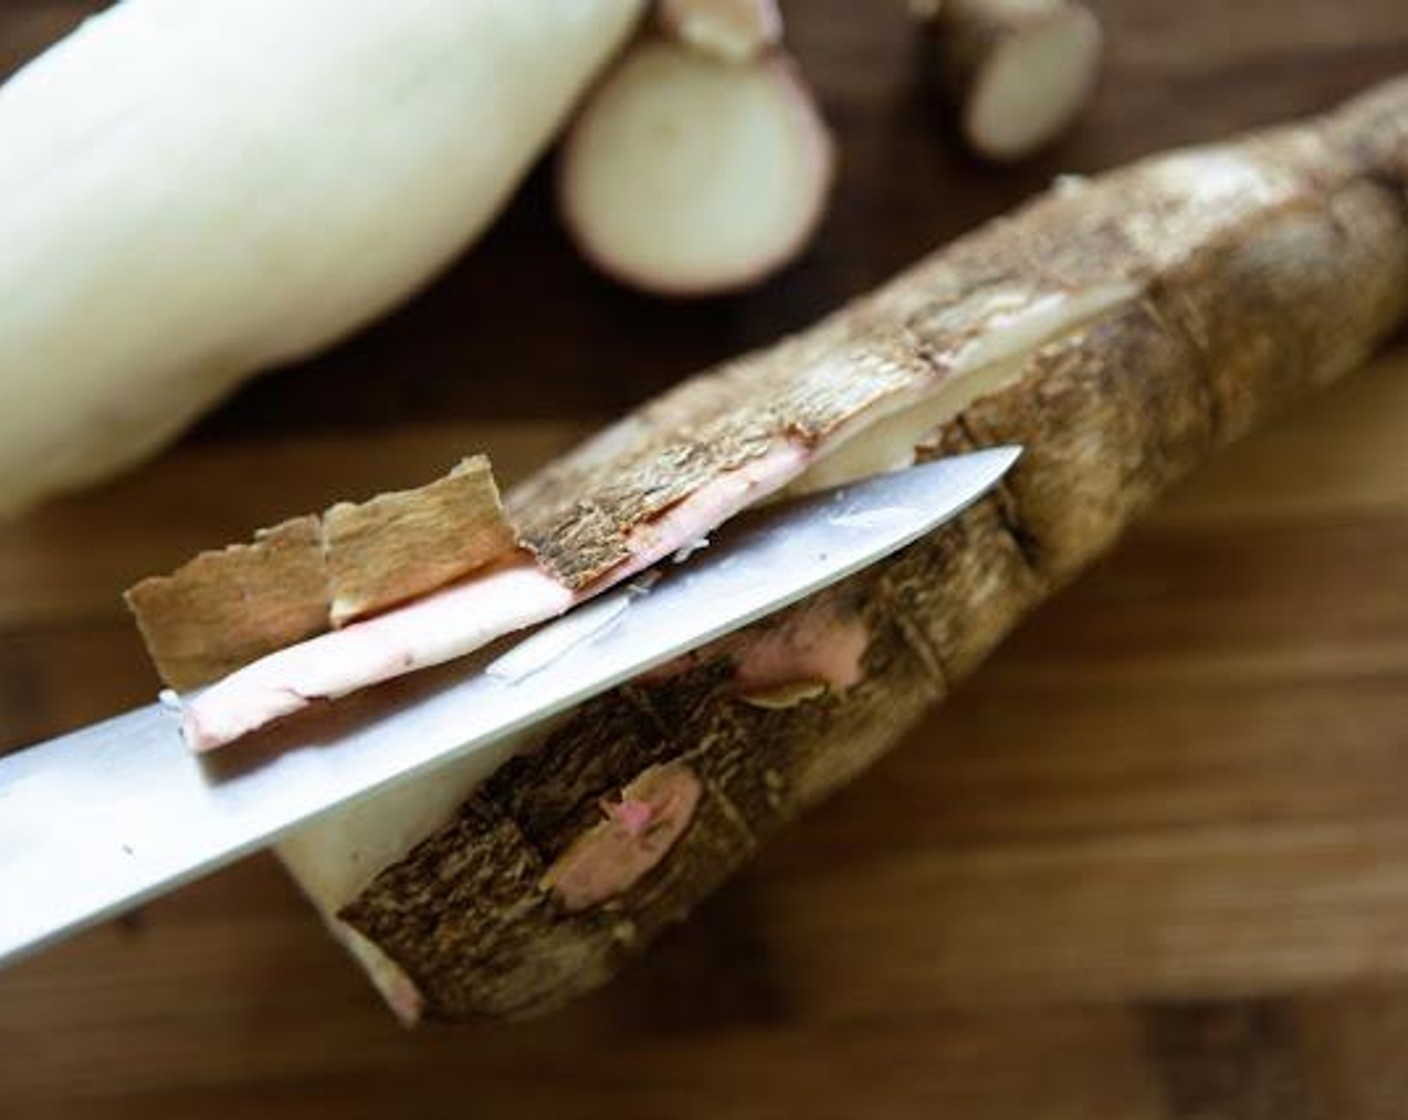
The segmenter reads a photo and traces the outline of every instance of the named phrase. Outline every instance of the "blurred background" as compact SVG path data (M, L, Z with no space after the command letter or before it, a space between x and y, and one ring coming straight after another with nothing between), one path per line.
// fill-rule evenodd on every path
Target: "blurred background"
M1399 345L1370 369L1204 469L1097 569L1033 620L891 756L783 838L620 981L557 1016L530 1024L401 1030L268 857L258 857L0 975L0 1114L9 1117L439 1116L768 1117L1193 1118L1408 1117L1408 581L1408 351ZM553 210L549 159L480 246L412 304L320 358L249 384L160 459L115 483L0 528L0 749L9 749L149 700L157 686L117 594L135 579L292 513L430 478L468 450L486 450L503 476L518 477L609 417L703 366L800 326L1066 173L1093 172L1143 154L1318 110L1408 67L1408 5L1402 0L1091 0L1108 40L1098 90L1069 135L1029 162L997 168L967 155L927 78L902 0L793 0L786 35L836 137L840 163L830 210L802 259L739 296L678 302L632 293L599 276L572 251ZM101 5L67 0L0 0L0 71L7 73Z

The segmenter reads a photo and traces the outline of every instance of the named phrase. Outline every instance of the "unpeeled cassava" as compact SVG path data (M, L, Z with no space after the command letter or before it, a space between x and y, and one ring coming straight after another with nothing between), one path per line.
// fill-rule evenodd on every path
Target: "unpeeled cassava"
M0 511L11 514L53 493L92 482L154 451L251 373L317 350L381 314L427 281L487 225L603 63L615 52L643 10L645 0L124 0L40 56L0 89Z
M1171 483L1282 404L1353 370L1408 317L1408 78L1318 118L1225 143L1153 157L1087 182L1066 181L1037 201L966 236L807 331L696 377L632 414L508 494L505 508L541 575L580 594L630 563L638 541L700 495L743 475L767 480L748 499L835 482L982 445L1018 443L1027 453L999 492L909 550L770 622L585 705L498 767L483 755L314 823L280 845L290 870L404 1017L540 1012L600 983L737 869L781 826L874 761L931 704L946 695L1022 617L1092 560Z

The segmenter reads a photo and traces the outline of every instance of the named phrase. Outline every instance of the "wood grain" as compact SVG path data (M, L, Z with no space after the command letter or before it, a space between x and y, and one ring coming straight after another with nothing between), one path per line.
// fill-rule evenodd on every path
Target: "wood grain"
M1044 611L893 756L796 828L629 976L599 996L541 1023L405 1033L397 1029L269 858L254 859L0 975L0 1116L441 1116L763 1117L1192 1118L1408 1117L1401 1057L1408 1035L1408 348L1225 455L1182 488L1108 560ZM792 38L839 134L844 164L834 212L806 261L750 296L695 305L649 302L601 282L572 258L553 222L541 173L486 243L414 304L330 355L249 386L173 451L119 483L0 530L0 751L147 700L156 684L115 595L135 578L294 513L432 478L468 451L488 450L502 475L519 476L613 412L712 359L793 328L944 239L1009 206L1060 170L1093 170L1146 151L1313 109L1408 65L1403 0L1106 1L1111 53L1099 99L1074 137L1034 164L1009 173L975 166L949 142L911 58L900 5L791 4ZM0 67L12 66L96 5L54 0L0 0Z

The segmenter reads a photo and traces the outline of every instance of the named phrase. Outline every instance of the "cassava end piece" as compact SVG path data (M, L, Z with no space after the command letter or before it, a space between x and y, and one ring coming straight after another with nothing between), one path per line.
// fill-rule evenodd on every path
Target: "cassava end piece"
M642 40L626 52L590 98L564 141L557 183L558 209L580 252L607 275L648 292L679 297L739 290L760 282L801 254L821 220L834 176L832 140L812 95L795 63L778 52L734 64L671 40Z
M928 11L919 6L914 11L923 21L939 81L958 115L963 136L975 153L1000 161L1019 159L1048 144L1066 129L1092 93L1099 66L1103 36L1098 21L1079 0L945 0Z

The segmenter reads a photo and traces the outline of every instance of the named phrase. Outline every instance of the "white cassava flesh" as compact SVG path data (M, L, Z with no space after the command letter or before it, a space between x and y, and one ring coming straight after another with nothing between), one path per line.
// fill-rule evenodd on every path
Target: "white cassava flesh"
M660 21L665 31L685 44L728 61L739 62L754 58L781 43L784 23L776 0L661 0Z
M1046 145L1065 130L1089 97L1098 71L1102 42L1101 28L1092 13L1076 0L946 0L929 11L916 6L915 13L926 20L941 80L957 110L964 139L975 152L995 161L1018 160Z
M565 224L583 254L611 277L649 292L676 295L708 294L746 287L767 277L799 255L820 221L834 173L832 142L809 92L789 60L776 55L734 65L670 41L645 41L632 48L592 96L568 135L559 171L558 198Z
M0 89L0 476L0 514L14 513L51 494L95 481L153 452L251 373L313 352L379 315L426 282L486 226L644 9L640 0L123 0L36 59Z

